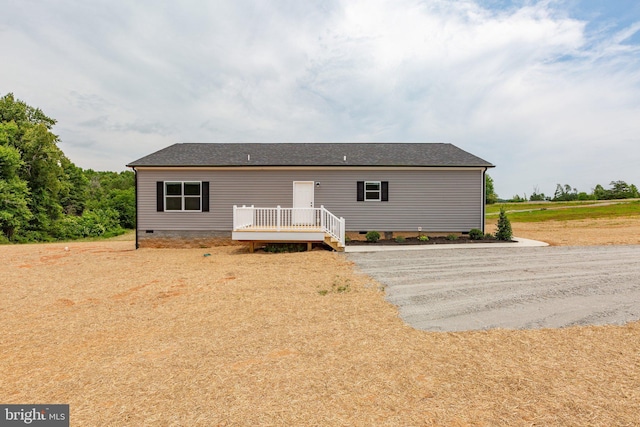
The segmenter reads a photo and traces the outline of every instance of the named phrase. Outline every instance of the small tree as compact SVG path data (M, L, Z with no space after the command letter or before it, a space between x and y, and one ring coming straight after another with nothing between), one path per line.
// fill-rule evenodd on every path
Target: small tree
M498 222L497 221L496 238L499 240L509 241L512 237L512 231L511 224L509 220L503 207L501 207Z
M546 197L544 193L539 192L539 188L536 186L533 191L529 199L531 201L545 201L546 199Z
M487 174L485 174L485 200L486 204L492 204L496 203L498 199L498 195L495 193L494 186L494 182L492 178Z
M576 188L573 188L569 185L565 183L564 187L558 183L554 194L553 201L573 201L578 199L578 192Z

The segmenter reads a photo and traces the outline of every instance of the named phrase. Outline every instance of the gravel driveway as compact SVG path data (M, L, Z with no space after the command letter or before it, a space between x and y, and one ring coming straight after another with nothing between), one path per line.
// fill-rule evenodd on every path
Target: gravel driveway
M417 329L436 331L479 330L493 328L531 329L580 325L622 324L640 319L640 245L624 246L551 247L535 248L502 248L354 253L346 255L364 272L386 286L387 300L398 306L401 318Z

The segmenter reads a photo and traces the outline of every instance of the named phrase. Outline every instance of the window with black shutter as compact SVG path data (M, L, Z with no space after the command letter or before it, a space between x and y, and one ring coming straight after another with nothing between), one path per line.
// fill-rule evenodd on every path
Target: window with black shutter
M385 201L385 202L389 200L389 188L388 181L357 181L357 201Z
M157 192L157 212L170 212L174 211L183 212L209 212L209 182L191 181L158 181L156 190Z
M364 194L365 182L363 181L358 181L357 184L357 201L364 201Z

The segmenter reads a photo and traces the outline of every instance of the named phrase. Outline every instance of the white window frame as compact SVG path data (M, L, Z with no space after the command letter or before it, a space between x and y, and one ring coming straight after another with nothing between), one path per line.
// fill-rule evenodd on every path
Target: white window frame
M375 201L380 202L382 199L382 182L380 181L364 181L364 201ZM374 192L372 191L377 191L378 195L378 198L368 198L367 196L368 192ZM377 190L371 190L367 190L367 186L370 184L377 184Z
M169 212L202 212L203 195L202 194L202 181L164 181L164 211ZM199 195L189 195L185 194L185 184L198 184L199 190ZM199 209L185 209L186 203L186 198L196 198L196 196L199 200ZM168 194L167 186L171 184L181 184L181 195L172 195ZM168 209L169 204L167 203L168 199L176 199L180 197L181 203L181 209Z

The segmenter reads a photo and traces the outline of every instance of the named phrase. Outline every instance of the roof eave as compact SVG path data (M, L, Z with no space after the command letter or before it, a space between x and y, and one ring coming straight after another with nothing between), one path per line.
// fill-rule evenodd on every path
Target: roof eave
M187 168L210 167L222 167L229 168L240 167L244 168L249 167L257 167L261 168L268 167L293 167L300 168L307 167L311 168L328 167L334 168L339 167L370 167L393 168L444 168L452 167L461 168L493 168L497 166L490 164L466 165L446 164L434 165L436 164L416 165L410 165L368 164L341 164L319 165L289 164L234 164L230 165L212 164L142 164L130 163L125 166L133 168L138 167L165 168Z

